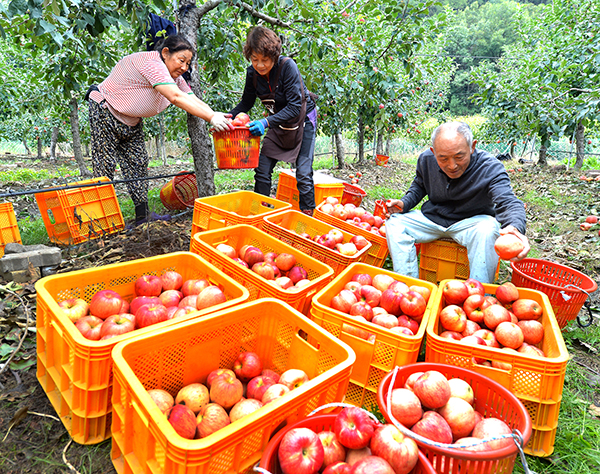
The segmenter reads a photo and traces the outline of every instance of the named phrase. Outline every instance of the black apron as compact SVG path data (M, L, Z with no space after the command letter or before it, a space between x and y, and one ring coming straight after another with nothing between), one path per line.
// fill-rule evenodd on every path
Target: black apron
M302 144L306 114L306 98L304 92L304 84L300 76L301 83L302 99L301 109L297 120L285 122L284 123L273 127L269 127L268 131L263 140L261 153L272 159L289 163L295 163ZM283 65L289 58L284 58L279 66L276 74L272 82L276 87L268 94L258 96L270 115L278 112L275 108L275 94L279 85L279 76L282 69ZM257 72L254 75L254 86L256 90Z

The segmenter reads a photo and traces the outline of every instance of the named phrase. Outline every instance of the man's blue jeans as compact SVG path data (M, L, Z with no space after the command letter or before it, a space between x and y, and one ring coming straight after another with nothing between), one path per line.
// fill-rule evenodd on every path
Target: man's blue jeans
M299 210L315 209L315 204L313 174L313 164L315 141L315 129L311 121L307 118L305 122L303 139L299 154L296 160L296 173L297 187L299 195ZM267 196L270 196L272 181L272 174L278 160L267 157L261 153L259 157L259 162L258 166L255 170L255 183L254 192Z
M414 210L404 214L394 213L385 223L388 247L392 258L394 271L400 274L415 278L419 278L419 271L415 243L426 243L442 238L450 238L467 249L471 277L483 283L493 283L498 262L498 256L494 249L494 243L499 235L500 225L494 217L482 215L462 220L446 228L439 225L426 218L420 211Z

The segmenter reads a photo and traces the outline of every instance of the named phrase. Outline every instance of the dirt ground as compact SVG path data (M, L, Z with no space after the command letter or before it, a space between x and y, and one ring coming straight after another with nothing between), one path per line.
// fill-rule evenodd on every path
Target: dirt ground
M102 474L115 472L110 459L110 439L96 446L85 446L73 443L36 378L36 347L35 332L30 331L13 359L16 368L0 373L0 472L7 474L80 472ZM541 170L532 166L508 163L516 194L527 203L528 235L540 258L561 263L584 273L596 281L600 281L600 239L597 225L594 231L584 232L579 230L579 224L588 214L600 212L600 182L588 182L577 179L580 174L557 169ZM75 247L63 249L63 262L55 271L66 272L189 249L192 216L190 212L167 222L156 222ZM0 357L4 361L17 347L29 318L29 325L35 328L35 289L31 283L17 288L0 279ZM414 173L414 167L398 160L390 160L389 168L368 164L359 169L333 170L332 174L345 180L351 172L359 171L363 173L360 184L365 190L375 186L396 187L400 190L407 189ZM582 347L573 349L575 361L589 370L590 380L597 384L600 379L600 361L583 342ZM13 200L17 213L36 215L37 207L31 196ZM596 292L590 299L595 316L600 317L600 292ZM508 266L501 266L500 281L510 280ZM180 171L171 167L152 170L157 175ZM17 190L25 188L19 183L10 183L10 189ZM364 204L367 209L373 210L374 202L366 199ZM579 316L588 317L583 309ZM548 201L556 206L548 209ZM54 183L38 183L45 186Z

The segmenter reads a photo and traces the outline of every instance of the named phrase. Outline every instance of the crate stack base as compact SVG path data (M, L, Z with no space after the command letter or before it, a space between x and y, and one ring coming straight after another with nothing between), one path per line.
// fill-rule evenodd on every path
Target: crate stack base
M331 196L335 197L341 200L344 190L344 181L338 179L317 171L313 173L314 188L315 204L320 204L326 197ZM291 204L294 210L299 210L299 194L297 188L297 184L295 170L284 170L280 171L278 184L276 198L280 200Z
M377 392L380 381L395 367L413 363L417 361L428 322L429 314L435 303L436 286L431 283L404 276L359 262L351 265L324 288L313 298L310 315L312 320L332 334L349 345L355 351L357 360L352 372L345 401L369 410L377 405ZM342 290L354 274L365 273L373 277L378 274L384 274L410 285L424 286L432 291L417 333L413 336L394 333L378 325L356 321L349 316L330 307L331 299Z
M73 440L81 444L95 444L109 438L112 412L111 399L113 384L111 351L118 342L163 329L167 326L192 319L245 302L249 296L248 291L198 256L188 252L180 252L171 254L45 277L36 282L37 300L37 378ZM94 341L86 339L58 306L58 302L73 298L80 298L89 302L95 292L106 289L113 289L129 302L133 298L135 281L144 274L161 275L170 269L179 272L185 280L193 278L207 278L211 283L221 286L227 297L227 302L206 309L102 341Z
M22 243L18 226L12 203L0 203L0 259L4 254L4 249L7 243Z
M319 203L314 212L314 217L324 222L332 225L344 231L358 235L361 235L371 242L371 246L368 251L367 255L362 262L378 267L382 267L388 255L388 250L386 238L375 234L362 228L346 222L338 218L321 211L321 208L324 203Z
M155 333L118 344L113 353L114 363L113 420L112 424L113 440L111 456L118 474L158 473L217 474L248 472L259 461L273 433L283 427L305 417L314 409L328 403L342 401L355 358L351 349L284 303L273 299L264 299L213 314L200 320L189 321ZM291 368L303 369L311 380L282 397L205 438L194 440L184 439L178 435L147 393L149 389L160 388L174 394L185 385L195 382L205 383L208 374L218 368L232 368L236 358L243 350L258 353L264 368L280 373Z
M462 246L450 239L443 238L430 242L420 244L419 273L419 278L436 284L443 280L450 279L458 279L465 280L469 278L470 272L468 257L466 247ZM497 280L499 273L499 260L495 276Z
M195 199L192 228L192 236L198 232L223 228L239 224L250 225L262 230L264 216L292 208L290 204L249 191L240 191L231 193Z
M542 358L520 353L507 352L497 348L469 345L439 336L441 329L439 314L445 305L443 293L438 290L427 328L426 361L453 365L469 369L488 377L510 390L525 406L531 417L533 429L531 439L525 449L526 453L536 456L549 456L553 451L564 382L569 355L549 300L545 294L536 290L519 288L519 297L535 300L543 307L543 314L540 321L544 327L544 336L540 346L546 356ZM509 370L485 366L474 362L473 357L510 364ZM486 294L495 295L497 286L484 284ZM440 289L446 282L441 281Z
M42 218L51 241L57 244L66 245L76 244L124 229L124 222L113 184L100 184L109 181L107 177L102 177L73 183L72 186L99 183L95 186L88 186L63 190L38 193L35 196Z

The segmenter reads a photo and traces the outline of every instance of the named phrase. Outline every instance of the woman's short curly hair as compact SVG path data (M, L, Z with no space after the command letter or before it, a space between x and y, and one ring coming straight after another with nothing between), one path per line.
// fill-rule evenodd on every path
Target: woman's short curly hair
M251 29L248 33L246 42L244 46L243 53L246 59L250 60L251 55L254 53L269 57L275 62L277 61L281 53L281 40L272 30L259 26L258 26Z

